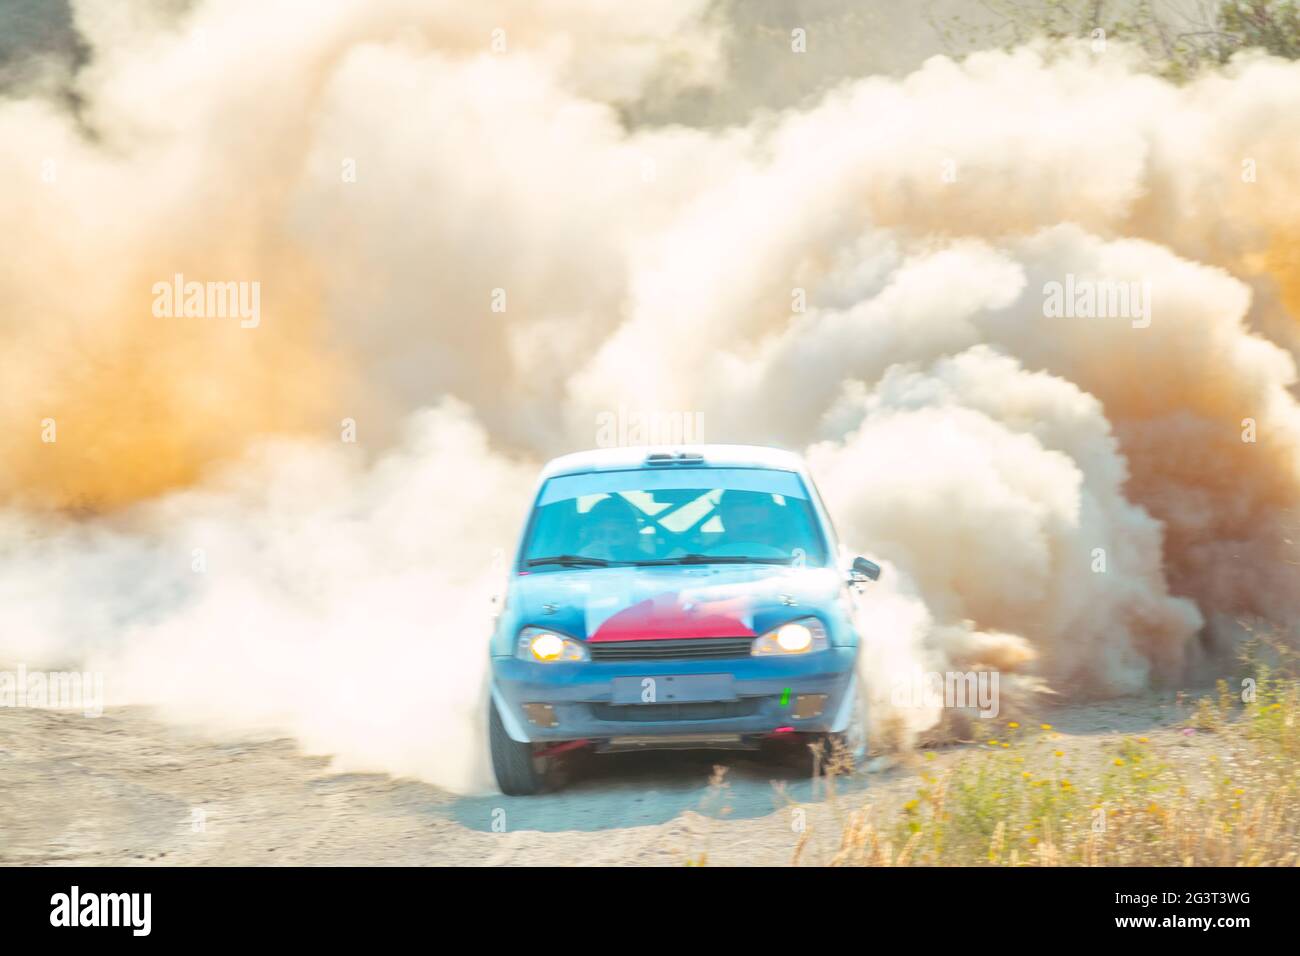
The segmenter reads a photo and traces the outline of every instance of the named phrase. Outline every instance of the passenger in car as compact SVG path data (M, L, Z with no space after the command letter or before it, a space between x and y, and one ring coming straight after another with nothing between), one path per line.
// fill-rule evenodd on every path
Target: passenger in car
M636 509L621 496L611 495L593 505L581 529L581 546L578 552L583 556L612 561L638 560L641 556L640 539L641 526Z

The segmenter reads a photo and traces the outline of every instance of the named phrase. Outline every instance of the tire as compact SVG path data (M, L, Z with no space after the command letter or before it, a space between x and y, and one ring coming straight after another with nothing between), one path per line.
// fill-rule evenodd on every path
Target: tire
M766 759L803 777L824 775L826 771L825 757L833 752L832 738L836 735L815 733L798 733L785 736L781 739L771 739L764 741L762 752ZM814 750L815 746L822 748L820 757Z
M533 744L516 742L508 735L494 702L489 701L489 737L491 760L495 777L502 792L507 795L533 795L543 791L546 781L546 759L535 757Z
M807 772L815 776L826 776L832 772L828 769L833 766L835 775L840 776L851 773L854 768L854 762L843 733L807 734L804 740L803 764Z

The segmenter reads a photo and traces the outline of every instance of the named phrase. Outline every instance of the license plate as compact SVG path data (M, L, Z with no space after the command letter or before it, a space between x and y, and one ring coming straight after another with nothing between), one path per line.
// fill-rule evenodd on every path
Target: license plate
M715 675L682 675L647 677L620 677L612 679L612 704L685 703L731 701L736 700L732 674Z

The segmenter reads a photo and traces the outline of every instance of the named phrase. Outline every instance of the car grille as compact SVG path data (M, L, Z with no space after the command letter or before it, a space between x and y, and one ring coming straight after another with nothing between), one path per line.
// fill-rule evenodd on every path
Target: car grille
M735 638L710 638L651 640L592 643L588 645L591 659L598 661L704 660L742 658L750 656L753 638L739 637Z
M684 721L699 720L711 720L750 716L758 712L761 702L757 697L728 702L640 704L627 705L591 704L593 716L598 720L618 722Z

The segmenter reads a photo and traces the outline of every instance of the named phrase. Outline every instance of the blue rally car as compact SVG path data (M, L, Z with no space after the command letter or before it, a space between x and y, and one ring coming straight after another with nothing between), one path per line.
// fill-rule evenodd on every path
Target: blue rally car
M860 639L852 624L850 588L879 577L879 567L861 557L842 567L831 522L803 462L793 454L760 447L708 445L670 451L625 448L566 455L544 467L491 640L490 752L497 781L505 794L532 794L543 788L551 761L565 751L587 747L599 752L644 748L759 748L768 742L797 744L837 737L859 753L865 749L863 711L855 671Z

